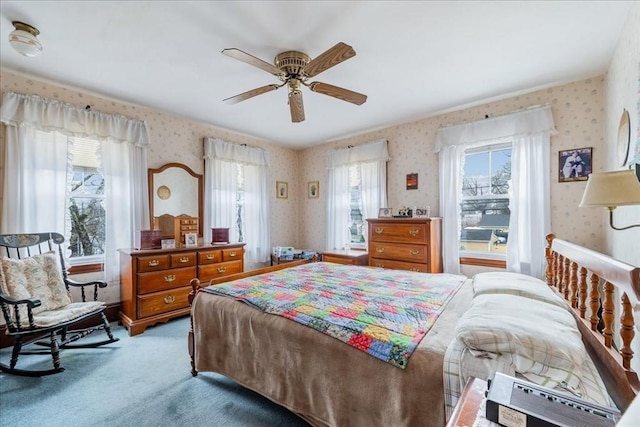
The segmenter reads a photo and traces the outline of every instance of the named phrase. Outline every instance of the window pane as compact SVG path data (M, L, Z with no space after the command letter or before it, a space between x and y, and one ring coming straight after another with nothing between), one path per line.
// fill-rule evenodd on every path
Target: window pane
M69 239L70 258L77 258L104 254L105 230L105 212L102 204L104 197L104 178L97 168L99 161L97 153L98 142L94 140L75 139L73 153L71 191L69 199L69 216L71 224L71 235Z
M509 205L509 185L511 177L511 147L503 147L479 152L466 154L463 181L463 199L461 205L461 223L460 250L479 253L495 253L502 254L506 253L510 212Z
M361 183L360 170L359 166L355 165L349 168L350 198L350 205L351 209L349 226L350 232L350 242L360 244L365 243L363 228L364 224L362 212L361 195Z

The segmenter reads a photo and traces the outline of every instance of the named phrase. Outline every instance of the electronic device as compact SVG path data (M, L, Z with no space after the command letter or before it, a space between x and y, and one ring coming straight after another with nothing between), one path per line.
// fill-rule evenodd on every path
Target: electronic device
M616 409L600 405L548 388L497 372L488 382L488 389L486 393L486 418L505 427L545 427L549 426L570 427L600 426L605 427L614 427L622 414Z

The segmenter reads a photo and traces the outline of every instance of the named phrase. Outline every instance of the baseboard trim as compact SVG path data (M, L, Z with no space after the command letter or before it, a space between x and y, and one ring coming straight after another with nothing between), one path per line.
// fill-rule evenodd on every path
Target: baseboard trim
M118 314L120 310L120 303L115 303L113 304L108 304L105 310L105 314L108 320L112 323L119 321L119 317ZM6 325L3 323L0 327L0 348L3 348L13 346L15 342L13 338L6 335ZM78 324L79 327L87 327L92 326L96 324L98 319L95 318Z

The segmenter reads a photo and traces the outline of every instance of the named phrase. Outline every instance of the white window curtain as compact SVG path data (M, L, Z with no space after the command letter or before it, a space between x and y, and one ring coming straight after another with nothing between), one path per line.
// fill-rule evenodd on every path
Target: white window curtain
M350 235L348 227L350 219L349 167L359 164L361 177L361 190L364 218L376 217L380 207L387 207L386 164L389 158L386 140L379 140L358 146L328 151L327 215L326 246L327 250L343 249L350 241Z
M149 229L149 213L146 150L149 144L149 136L146 124L142 121L134 120L121 116L91 111L69 104L37 96L6 92L0 110L0 119L6 126L6 149L4 191L0 230L5 233L60 231L69 239L70 225L67 213L68 176L71 172L69 136L101 140L100 156L105 180L107 201L105 205L106 224L105 279L110 282L119 280L119 260L117 249L133 247L136 230Z
M230 239L238 241L237 230L234 226L236 222L237 172L238 165L242 166L244 181L244 219L243 226L245 241L246 260L250 263L261 263L269 261L271 252L269 210L269 166L268 155L264 149L226 142L219 138L204 138L205 182L204 230L221 227L230 228Z
M443 241L457 244L445 244L443 248L444 270L451 273L460 272L459 259L460 216L459 207L461 201L463 160L465 150L501 142L512 142L512 176L510 209L509 240L507 251L507 270L543 277L545 236L550 231L550 136L556 133L551 107L547 105L533 107L513 113L475 122L441 128L436 134L436 150L439 154L440 168L440 207L443 218Z

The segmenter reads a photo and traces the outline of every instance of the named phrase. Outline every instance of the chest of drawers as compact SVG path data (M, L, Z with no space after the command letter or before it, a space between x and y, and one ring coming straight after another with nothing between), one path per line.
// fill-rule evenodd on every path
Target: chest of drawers
M366 251L344 250L338 250L334 251L327 251L322 254L322 261L328 262L332 262L341 264L354 265L359 265L366 266L368 263L368 254Z
M244 244L222 245L183 248L144 250L120 249L120 271L121 303L120 320L132 336L142 333L148 326L190 313L188 295L191 290L190 279L199 278L202 282L244 271Z
M441 235L441 218L434 217L432 218L386 218L368 219L368 249L370 266L433 273L442 272Z

